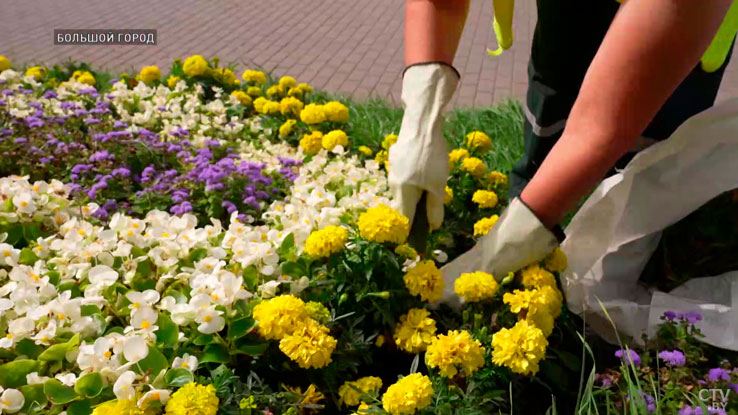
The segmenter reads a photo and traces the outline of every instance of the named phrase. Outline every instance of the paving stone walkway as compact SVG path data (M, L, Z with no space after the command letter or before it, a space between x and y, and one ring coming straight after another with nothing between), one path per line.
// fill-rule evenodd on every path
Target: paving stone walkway
M291 75L318 88L352 95L356 97L379 96L399 102L401 71L403 67L403 40L404 0L116 0L1 0L0 5L0 52L16 63L58 63L70 58L89 62L109 70L135 72L144 65L156 65L167 69L173 59L196 53L220 57L222 62L237 63L241 69L259 66L278 75ZM493 12L491 0L473 0L469 17L454 64L462 74L462 81L454 100L454 106L487 106L507 97L523 98L527 83L526 68L536 15L534 0L517 0L515 14L515 46L499 57L487 57L485 50L496 46L491 25ZM127 29L158 29L158 44L154 46L59 46L53 44L53 29ZM719 98L738 96L738 62L729 67Z

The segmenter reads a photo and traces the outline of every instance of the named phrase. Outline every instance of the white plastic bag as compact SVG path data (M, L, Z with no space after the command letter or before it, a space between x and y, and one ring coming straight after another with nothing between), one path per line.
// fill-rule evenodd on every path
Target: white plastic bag
M584 315L591 327L609 341L616 342L612 325L602 310L603 305L620 332L639 344L642 333L652 336L663 312L667 310L700 312L704 318L697 325L705 335L705 342L723 348L738 350L738 271L712 277L694 279L667 293L647 289L638 283L641 273L657 245L663 229L678 221L724 191L738 188L738 98L712 108L688 120L667 140L653 145L637 155L623 171L603 181L572 220L566 231L567 237L561 247L568 257L568 269L562 274L562 282L569 308L573 311Z

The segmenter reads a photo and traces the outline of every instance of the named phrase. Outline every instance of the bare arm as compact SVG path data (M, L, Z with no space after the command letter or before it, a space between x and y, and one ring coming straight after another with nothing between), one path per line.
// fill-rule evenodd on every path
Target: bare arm
M406 0L405 37L405 65L433 61L439 61L451 65L456 52L468 13L470 0Z
M631 146L675 89L695 66L713 38L732 0L628 0L620 9L588 70L562 136L521 195L521 199L535 212L544 225L551 227L582 197L601 180L604 175Z

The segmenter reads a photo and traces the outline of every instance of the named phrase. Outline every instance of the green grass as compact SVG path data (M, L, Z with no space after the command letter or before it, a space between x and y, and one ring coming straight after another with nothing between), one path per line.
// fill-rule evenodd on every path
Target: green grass
M488 165L497 170L508 173L523 153L523 143L522 139L523 117L520 102L513 100L508 100L496 106L481 108L465 108L451 110L445 114L444 134L451 148L463 147L465 135L472 131L483 131L491 137L493 142L493 151L484 156ZM399 133L403 112L401 107L378 98L372 98L365 100L354 100L338 94L316 92L317 97L329 100L338 100L346 104L350 110L350 121L346 132L357 145L365 145L377 149L385 135Z

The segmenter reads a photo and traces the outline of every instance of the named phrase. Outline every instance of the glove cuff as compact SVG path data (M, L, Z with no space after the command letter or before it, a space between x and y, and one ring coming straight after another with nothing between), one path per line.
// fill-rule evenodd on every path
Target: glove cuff
M421 62L412 64L405 67L402 73L402 78L404 79L405 74L409 69L417 66L428 65L441 65L450 68L456 75L459 80L461 76L457 69L454 66L442 61L428 61L426 62Z

